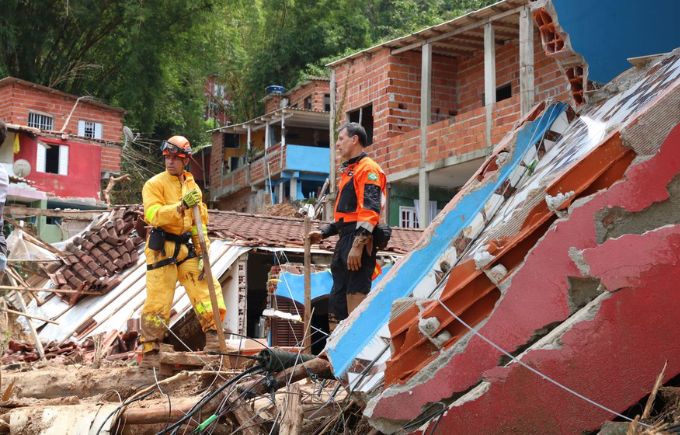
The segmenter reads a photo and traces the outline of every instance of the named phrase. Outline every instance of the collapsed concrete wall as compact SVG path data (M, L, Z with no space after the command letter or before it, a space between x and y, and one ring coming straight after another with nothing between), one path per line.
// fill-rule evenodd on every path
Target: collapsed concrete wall
M555 155L541 158L532 176L511 195L515 197L493 219L460 264L452 270L445 288L431 300L422 300L390 321L393 354L386 364L387 387L369 402L366 412L376 426L385 431L397 430L410 421L423 421L448 409L439 423L452 433L535 432L592 430L613 415L559 390L462 326L460 319L473 323L486 339L580 392L621 412L650 388L664 361L677 354L677 337L658 339L657 328L674 332L680 330L670 284L678 275L677 213L676 200L680 132L667 133L680 122L679 59L677 54L658 61L646 70L633 70L618 79L601 103L587 109L553 148ZM479 295L479 290L496 286L494 300L475 311L459 297L466 292ZM667 378L680 372L677 363L668 365ZM618 251L623 245L634 249L628 257ZM539 339L549 333L553 338L549 345ZM423 326L436 318L431 331ZM438 347L432 337L444 337ZM571 412L556 412L569 404ZM494 278L493 268L504 272ZM488 258L473 255L485 251ZM647 251L656 255L635 255Z

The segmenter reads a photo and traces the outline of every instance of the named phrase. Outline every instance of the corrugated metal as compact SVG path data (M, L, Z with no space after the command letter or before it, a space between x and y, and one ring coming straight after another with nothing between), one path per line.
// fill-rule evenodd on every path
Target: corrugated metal
M120 274L121 283L104 295L87 297L74 306L70 306L58 298L54 297L38 308L34 300L28 307L30 313L57 321L60 325L48 324L38 333L43 341L56 340L61 341L69 339L78 331L79 335L75 340L80 341L90 336L113 330L125 330L128 319L138 317L146 296L145 259L142 252L137 265ZM251 248L236 246L229 242L218 240L211 242L210 255L213 273L217 277L223 275L237 259L241 255ZM176 313L171 320L171 325L192 307L183 287L177 285L172 309Z

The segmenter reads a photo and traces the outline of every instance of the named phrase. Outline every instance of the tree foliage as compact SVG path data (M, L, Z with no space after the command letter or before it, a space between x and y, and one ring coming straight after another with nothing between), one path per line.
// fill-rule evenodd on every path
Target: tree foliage
M208 126L204 118L204 84L208 75L216 75L226 86L231 103L229 109L233 122L243 121L261 113L264 88L270 84L280 84L289 88L308 75L327 75L324 65L330 61L385 40L403 35L494 2L490 0L62 0L4 0L0 23L0 77L10 75L78 95L90 95L127 110L126 123L151 142L181 132L197 145L208 142ZM156 149L148 143L136 151L154 153ZM126 167L136 167L128 161Z

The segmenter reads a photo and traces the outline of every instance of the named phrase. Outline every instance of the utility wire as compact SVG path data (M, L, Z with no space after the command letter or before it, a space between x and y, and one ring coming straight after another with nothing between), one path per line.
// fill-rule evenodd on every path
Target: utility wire
M634 422L634 420L607 407L566 386L547 375L520 360L480 333L452 311L438 298L437 301L446 311L472 333L516 363L522 366L543 379L574 396L579 398L592 405L629 422ZM653 429L653 426L638 421L636 423L649 429Z

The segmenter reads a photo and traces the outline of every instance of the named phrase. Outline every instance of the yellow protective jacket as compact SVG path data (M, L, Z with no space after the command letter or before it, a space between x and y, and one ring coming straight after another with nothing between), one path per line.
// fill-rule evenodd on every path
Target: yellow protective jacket
M180 235L190 231L197 254L202 253L198 239L198 230L193 220L192 209L186 209L180 214L181 201L184 195L194 189L200 193L202 199L202 194L191 173L184 171L184 182L182 183L179 178L165 171L154 176L145 183L142 191L145 221L154 227L158 227L167 232L176 235ZM207 246L209 247L207 232L208 214L206 205L201 201L199 207Z

